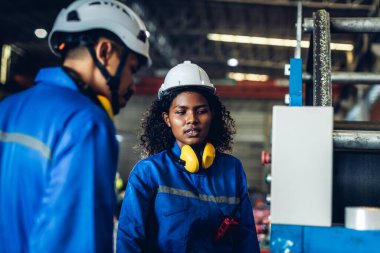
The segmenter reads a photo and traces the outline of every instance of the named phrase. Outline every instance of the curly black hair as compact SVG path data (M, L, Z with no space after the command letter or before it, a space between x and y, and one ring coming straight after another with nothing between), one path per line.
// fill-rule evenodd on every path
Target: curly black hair
M173 146L175 139L171 129L165 123L162 116L163 111L169 114L169 109L172 102L178 94L187 91L194 91L204 96L208 102L213 116L209 133L206 139L206 141L213 144L217 151L221 152L225 151L232 152L233 136L236 132L235 127L235 123L230 114L230 113L221 102L217 96L205 90L194 87L185 87L183 88L174 90L161 97L161 99L156 99L144 114L144 118L141 125L142 129L139 140L139 146L143 149L142 156L148 156L153 155L158 153Z

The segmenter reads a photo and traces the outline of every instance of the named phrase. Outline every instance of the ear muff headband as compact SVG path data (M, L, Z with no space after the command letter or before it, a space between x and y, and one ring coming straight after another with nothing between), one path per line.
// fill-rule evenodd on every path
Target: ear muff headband
M188 145L184 145L181 150L180 160L184 160L185 164L184 166L187 171L191 173L195 173L199 171L199 160L197 156L195 151ZM201 155L202 168L207 169L211 167L215 158L215 150L214 146L210 143L207 143L205 146Z

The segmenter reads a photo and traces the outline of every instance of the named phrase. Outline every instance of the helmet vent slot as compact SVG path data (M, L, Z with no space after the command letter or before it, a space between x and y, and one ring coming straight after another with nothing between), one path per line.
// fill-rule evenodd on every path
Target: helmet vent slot
M80 21L80 19L78 15L77 11L73 10L74 11L70 11L67 16L67 21Z
M94 5L98 5L102 4L98 1L94 2L93 2L89 4L90 6Z
M141 30L138 35L137 38L138 39L143 42L145 43L147 38L147 36L145 32L146 31Z
M126 12L128 11L123 8L122 10L125 14L131 18L132 18L128 12Z

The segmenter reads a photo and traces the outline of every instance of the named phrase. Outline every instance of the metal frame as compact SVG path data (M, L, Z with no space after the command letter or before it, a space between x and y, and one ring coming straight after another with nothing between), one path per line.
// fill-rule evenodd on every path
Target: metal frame
M312 74L306 73L302 75L304 81L306 81L306 105L323 106L331 106L332 102L332 94L331 90L332 82L336 83L353 84L357 83L376 84L380 83L380 74L347 72L341 72L331 73L331 51L330 46L331 38L330 36L331 32L369 33L380 32L380 18L330 18L328 13L324 10L319 10L313 14L313 19L305 18L303 26L304 32L312 32L312 46L309 52L313 59ZM310 97L312 88L313 99L311 104ZM312 67L308 67L309 72ZM312 87L309 82L313 83Z

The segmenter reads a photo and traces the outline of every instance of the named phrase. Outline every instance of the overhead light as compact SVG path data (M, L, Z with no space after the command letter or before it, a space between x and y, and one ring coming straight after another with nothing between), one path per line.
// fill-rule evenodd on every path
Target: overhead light
M228 78L238 81L248 80L249 81L253 81L264 82L269 80L269 76L268 75L254 74L246 73L232 72L228 72L227 75Z
M35 32L36 37L41 39L46 38L47 34L48 34L46 30L42 28L37 28L39 29L35 29L34 34Z
M225 42L238 43L252 44L263 45L280 46L287 47L297 47L297 40L286 39L272 38L262 37L237 35L223 34L210 33L206 36L209 40ZM352 51L354 48L353 44L341 43L330 43L331 50L348 51ZM310 48L310 42L308 41L301 41L301 48Z
M231 58L227 60L227 65L231 67L235 67L238 66L239 62L236 58Z

